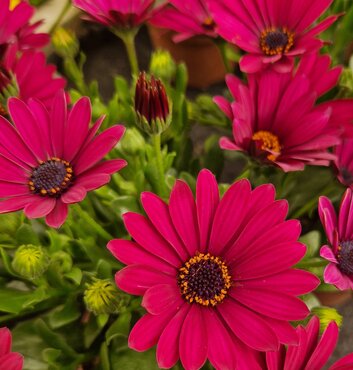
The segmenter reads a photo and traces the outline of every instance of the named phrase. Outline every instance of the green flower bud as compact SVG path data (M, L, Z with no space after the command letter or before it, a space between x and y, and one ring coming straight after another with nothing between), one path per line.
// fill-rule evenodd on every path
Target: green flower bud
M115 285L109 280L94 279L93 283L87 285L87 287L84 293L84 301L88 310L92 312L97 315L102 314L110 314L119 312L122 308L127 306L128 300L128 296L123 293L118 291Z
M39 277L45 272L48 267L49 263L49 258L45 252L42 247L31 245L23 245L16 250L12 265L13 269L20 275L28 279L34 279Z
M121 145L124 152L131 155L135 155L145 149L146 142L141 134L135 127L127 129L121 142Z
M135 108L137 123L140 129L151 135L159 134L166 130L169 126L171 121L171 107L164 86L160 80L156 80L153 76L149 79L146 78L146 72L141 72L136 84L135 101Z
M321 306L319 307L315 307L311 309L312 314L318 316L320 320L320 331L322 332L326 329L330 322L335 321L338 326L341 327L343 321L343 317L338 313L336 309L328 307Z
M0 116L8 117L7 106L7 102L8 98L16 96L18 96L18 86L16 80L11 72L7 70L4 65L0 62Z
M64 58L74 58L78 54L79 50L79 44L77 39L74 33L70 30L65 29L59 26L55 31L52 37L52 43L56 53Z
M150 64L150 71L155 77L163 79L161 80L169 81L173 79L175 75L176 71L176 65L173 59L168 51L164 50L158 50L152 53Z
M55 267L64 274L69 272L72 270L73 264L72 257L67 253L63 251L59 251L51 255L51 263L53 267Z

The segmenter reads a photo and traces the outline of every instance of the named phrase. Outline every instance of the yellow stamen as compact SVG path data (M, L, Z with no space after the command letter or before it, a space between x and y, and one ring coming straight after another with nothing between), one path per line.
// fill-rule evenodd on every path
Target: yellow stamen
M260 145L261 150L268 151L273 152L267 156L267 159L271 161L275 161L281 153L281 147L280 142L277 136L268 131L263 130L257 132L253 135L252 140L261 142L261 147Z

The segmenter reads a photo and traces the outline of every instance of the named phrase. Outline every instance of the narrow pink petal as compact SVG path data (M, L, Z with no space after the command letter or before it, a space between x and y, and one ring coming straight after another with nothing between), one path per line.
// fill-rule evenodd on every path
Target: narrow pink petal
M86 188L81 185L75 185L72 187L66 192L61 196L61 201L64 203L69 204L81 202L86 196L87 194Z
M351 282L349 277L340 271L336 263L329 263L326 267L324 271L324 279L325 283L331 284L335 285L338 289L343 290L349 289L351 286Z
M5 213L17 211L23 209L27 204L32 202L35 199L32 193L28 195L24 195L10 198L4 201L0 201L0 214Z
M127 265L138 264L144 264L157 270L170 275L176 276L177 272L176 268L167 263L166 261L161 259L145 250L136 243L132 241L121 239L115 239L117 240L112 240L108 243L107 247L116 259Z
M180 290L175 281L174 284L160 284L153 286L146 291L143 297L141 305L150 313L154 315L162 314L166 310L170 309L171 306L175 306L179 309L184 303L184 301L181 296Z
M331 322L326 329L321 338L315 350L311 356L304 370L320 370L326 363L333 352L336 346L338 340L338 336L339 332L337 324L335 322Z
M50 123L52 145L53 147L53 151L56 157L63 158L65 129L66 129L67 119L67 103L65 93L61 90L56 96L53 101L51 112L51 125Z
M224 195L219 205L215 214L209 244L209 252L215 255L219 255L232 240L239 231L238 229L247 211L248 203L251 191L251 186L248 180L240 180L231 186Z
M0 198L5 198L14 196L18 196L27 195L30 193L28 185L24 184L11 183L3 181L0 181Z
M318 209L320 218L323 225L324 226L327 237L331 244L333 244L333 232L334 230L337 226L337 219L335 210L331 202L327 197L321 196L319 199L319 204Z
M349 238L353 236L351 235L347 235L346 231L346 227L348 222L352 199L352 191L348 188L345 192L341 202L339 213L338 225L338 229L340 237L344 240L349 240L346 238Z
M81 188L81 192L83 197L83 192L82 188L85 189L85 194L89 191L97 189L103 186L109 182L111 178L112 177L108 174L101 173L93 174L88 174L84 173L84 174L79 177L80 178L75 179L75 183L76 187ZM73 202L64 201L67 203L71 203ZM86 171L89 172L91 171Z
M332 250L329 246L325 245L320 249L320 256L333 263L335 263L337 264L338 262L335 255L334 254Z
M123 215L123 218L126 228L135 241L140 245L147 251L157 256L171 264L177 267L181 267L181 261L174 249L168 243L158 232L150 222L146 218L141 215L136 213L128 212Z
M159 338L156 355L159 368L170 368L174 366L177 362L179 358L179 346L180 334L185 318L188 314L191 307L189 304L184 304L166 326Z
M3 356L11 351L11 346L12 342L11 333L9 329L5 327L1 328L0 329L0 357Z
M284 346L281 346L279 351L273 352L266 352L266 366L267 366L266 370L283 370L284 363L284 359L286 354L286 350Z
M143 295L146 291L146 290L155 285L162 284L169 284L171 285L175 283L177 277L172 277L150 267L143 265L129 265L116 273L115 277L115 281L118 287L122 290L130 294L137 295Z
M35 196L36 200L30 203L25 206L24 211L25 215L30 219L43 217L48 215L54 208L57 202L55 198Z
M144 209L150 220L154 226L163 237L175 250L183 261L187 260L190 256L187 251L186 248L180 239L178 234L175 229L170 216L169 211L168 205L160 198L156 195L152 193L148 192L143 192L141 195L141 201Z
M261 314L267 316L277 319L289 321L302 320L309 314L309 310L304 302L299 299L288 294L256 289L236 289L236 287L230 291L231 296L240 303Z
M353 369L353 353L344 357L336 362L331 366L329 370L348 370Z
M262 57L261 55L250 54L246 54L241 58L239 63L241 70L245 73L255 73L260 71L264 68L263 64Z
M308 335L302 326L297 327L297 332L299 340L299 344L295 346L288 346L283 370L302 370L306 359L306 348L308 348Z
M236 369L237 356L234 352L234 344L230 332L218 316L217 311L213 309L208 309L203 312L206 324L207 322L208 340L208 358L211 363L216 369L229 370Z
M128 344L130 348L136 351L140 352L145 351L157 344L158 340L161 335L163 331L175 314L177 310L167 310L165 313L158 315L145 314L135 325L131 331L128 340Z
M298 345L298 336L295 328L287 321L274 319L274 318L267 317L263 317L268 324L275 333L278 339L281 344L290 345L294 345L294 346Z
M200 251L203 252L207 251L213 221L215 213L219 203L219 192L217 182L214 176L210 171L206 170L202 170L199 175L197 180L196 193L196 201L198 221L199 228L200 234Z
M21 354L17 353L10 353L0 358L1 362L0 367L1 370L22 370L23 364L23 357Z
M54 228L58 228L62 226L66 219L68 214L68 205L58 200L55 207L52 212L47 215L46 217L46 221L47 225Z
M205 319L204 318L203 310L197 305L192 305L185 319L181 330L179 344L179 352L182 365L187 370L193 370L200 369L205 364L207 357L208 345L208 338Z
M217 308L221 315L235 335L243 342L250 347L256 350L263 351L273 351L278 350L279 344L277 336L267 323L258 315L235 301L230 299L220 304Z

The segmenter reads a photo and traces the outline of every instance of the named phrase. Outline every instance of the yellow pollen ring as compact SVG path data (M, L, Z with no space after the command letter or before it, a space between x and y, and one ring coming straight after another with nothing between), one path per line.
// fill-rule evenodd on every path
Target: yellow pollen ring
M228 268L221 258L213 256L209 253L205 254L203 253L199 253L191 258L179 269L178 280L178 284L182 295L187 302L192 303L197 303L203 306L215 306L220 303L225 299L232 284L232 278L229 272ZM201 297L195 292L194 293L190 287L188 279L192 278L192 274L191 270L194 265L201 263L206 261L210 261L219 268L223 284L222 289L210 299L205 299Z
M260 46L262 50L265 54L269 56L273 56L282 54L286 53L293 47L294 43L294 41L295 33L290 31L285 27L280 28L270 27L272 28L268 28L261 32L260 39ZM282 33L282 34L287 37L287 41L285 45L277 46L279 47L274 48L268 45L267 38L271 33L278 33Z
M277 136L268 131L262 130L255 133L252 138L253 141L257 141L261 142L261 150L268 151L272 152L267 157L267 159L271 161L275 161L281 153L281 147L280 142Z

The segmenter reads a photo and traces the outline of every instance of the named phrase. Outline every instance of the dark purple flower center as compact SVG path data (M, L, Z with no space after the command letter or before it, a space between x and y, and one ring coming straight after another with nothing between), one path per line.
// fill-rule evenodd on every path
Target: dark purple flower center
M216 25L213 19L211 18L213 17L209 17L207 18L203 21L202 26L206 31L214 31L216 26Z
M338 248L338 252L337 257L339 263L338 266L340 270L344 273L348 275L353 275L353 241L344 241L346 242L341 242Z
M282 54L289 51L292 47L294 43L294 33L290 32L285 28L270 28L265 30L261 33L260 40L260 45L263 52L267 55L271 56L275 55Z
M69 162L62 160L58 158L51 158L50 160L43 162L37 167L33 171L28 184L30 189L32 192L43 196L47 196L58 197L64 192L72 185L73 177L73 170Z
M344 168L343 167L340 171L342 176L342 178L344 182L347 186L351 186L349 185L353 184L353 175L348 169Z
M224 262L218 257L214 257L208 253L206 254L199 253L191 258L179 269L178 278L178 283L182 296L190 303L194 302L204 306L215 306L223 301L226 296L231 285L231 277L229 273L228 268Z

